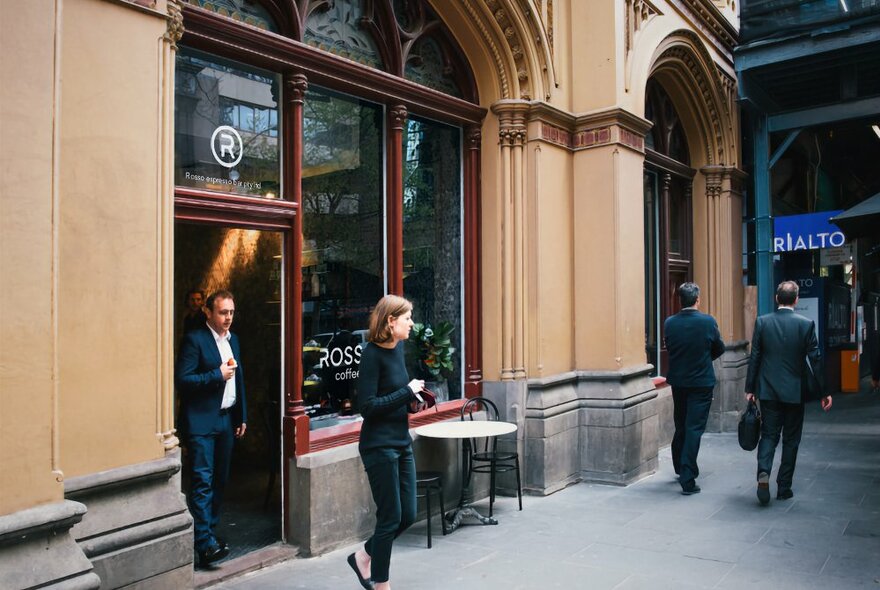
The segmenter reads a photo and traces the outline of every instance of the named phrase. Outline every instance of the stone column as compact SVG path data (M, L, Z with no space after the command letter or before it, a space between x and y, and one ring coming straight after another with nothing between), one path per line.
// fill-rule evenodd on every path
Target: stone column
M501 377L502 381L526 378L525 296L526 284L524 214L524 193L525 181L524 146L526 138L526 116L529 107L527 102L515 100L497 102L492 109L500 119L499 142L502 167L502 291L502 360Z
M167 5L168 25L161 44L161 63L163 86L161 101L161 137L158 158L161 177L157 197L160 204L157 223L159 235L159 268L158 287L160 293L173 294L174 237L174 171L175 65L178 48L177 43L182 37L184 30L180 0L170 0ZM179 445L174 426L174 387L173 344L174 327L173 296L158 297L159 340L158 351L159 390L157 394L157 435L167 452L173 452Z
M738 417L744 406L744 384L748 358L747 342L743 338L744 325L742 321L743 305L742 268L738 257L731 257L730 252L742 252L742 233L741 228L742 208L741 183L746 175L734 167L720 166L705 166L699 172L705 176L708 241L708 284L704 287L709 295L705 311L715 317L727 346L725 354L715 362L718 381L707 428L711 432L728 432L736 430Z
M644 351L643 137L651 123L617 108L574 117L569 144L572 154L574 174L572 199L574 298L572 325L574 337L574 368L568 372L529 380L525 416L526 488L533 493L547 494L581 480L626 484L653 472L657 465L658 431L656 395Z

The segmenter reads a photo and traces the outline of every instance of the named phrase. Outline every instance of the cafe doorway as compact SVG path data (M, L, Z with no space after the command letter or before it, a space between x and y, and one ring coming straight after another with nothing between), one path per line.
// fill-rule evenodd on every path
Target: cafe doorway
M205 298L213 291L224 289L233 292L236 307L235 318L231 329L238 337L241 349L240 364L244 372L247 414L247 430L244 438L235 442L230 475L217 532L230 546L230 559L282 541L281 411L282 407L282 258L283 236L281 232L189 223L178 221L175 225L174 291L175 301L175 356L184 331L205 325L191 308L194 292L202 291ZM183 493L188 489L188 469L186 441L183 436Z

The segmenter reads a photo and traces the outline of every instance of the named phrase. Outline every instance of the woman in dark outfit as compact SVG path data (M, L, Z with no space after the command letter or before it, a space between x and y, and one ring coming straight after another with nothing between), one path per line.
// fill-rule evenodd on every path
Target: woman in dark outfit
M404 341L408 339L412 326L412 304L404 298L388 294L380 300L370 316L369 341L362 351L358 381L358 406L363 419L360 437L359 449L377 509L375 532L362 549L348 556L348 562L357 575L359 582L365 589L390 590L389 569L393 540L412 524L416 515L416 472L409 432L408 411L412 402L418 410L421 399L416 395L424 389L424 380L410 380L405 366Z

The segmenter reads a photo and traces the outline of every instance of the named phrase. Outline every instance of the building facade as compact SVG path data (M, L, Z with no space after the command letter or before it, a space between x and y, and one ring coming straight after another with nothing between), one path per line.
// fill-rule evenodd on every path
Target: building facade
M675 285L691 279L703 286L704 311L716 316L729 348L716 367L720 378L709 429L730 430L735 422L744 376L741 168L733 50L738 27L734 2L703 0L411 0L266 0L67 0L4 4L3 70L4 160L13 177L2 196L3 465L13 476L0 485L0 563L5 587L189 587L192 583L192 527L185 500L185 456L175 430L174 357L190 292L229 288L237 295L237 322L248 391L249 429L232 470L240 509L258 494L276 539L314 555L365 536L373 518L368 489L357 453L356 373L369 308L384 292L401 293L413 300L426 340L446 363L432 373L433 358L413 347L410 368L436 382L440 411L413 417L412 425L457 417L464 398L491 397L519 430L502 443L519 451L527 493L548 494L581 481L627 484L652 473L671 426L671 397L664 383L663 319L676 311ZM449 488L457 486L457 448L416 440L419 465L445 470Z

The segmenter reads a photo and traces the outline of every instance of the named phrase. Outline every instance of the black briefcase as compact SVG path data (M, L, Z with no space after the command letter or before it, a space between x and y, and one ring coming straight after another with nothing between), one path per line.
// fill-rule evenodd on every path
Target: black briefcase
M757 446L760 438L761 424L761 413L754 401L749 401L747 407L740 417L738 428L738 441L741 448L747 451L753 451Z

